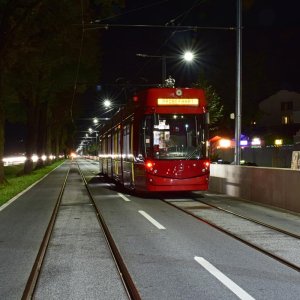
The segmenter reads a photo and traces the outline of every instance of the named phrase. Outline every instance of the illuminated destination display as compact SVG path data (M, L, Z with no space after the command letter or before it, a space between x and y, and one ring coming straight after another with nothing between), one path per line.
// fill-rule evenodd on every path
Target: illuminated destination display
M157 101L157 105L166 106L175 106L173 105L182 106L198 106L199 104L199 99L197 98L158 98Z

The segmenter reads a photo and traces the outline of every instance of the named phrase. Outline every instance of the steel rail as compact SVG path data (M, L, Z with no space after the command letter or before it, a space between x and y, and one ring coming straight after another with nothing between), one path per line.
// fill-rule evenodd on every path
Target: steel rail
M141 298L137 289L132 279L124 261L117 247L102 215L95 203L94 199L84 175L79 165L77 159L76 161L79 172L83 180L88 193L89 197L96 212L97 216L100 226L103 231L106 241L119 273L123 284L129 298L135 300L140 300Z
M246 220L260 225L279 232L297 239L300 239L300 235L293 233L277 227L260 221L249 217L247 217L238 213L236 213L227 209L211 204L197 198L198 199L193 199L194 201L199 202L200 202L211 207L219 210L236 216Z
M179 207L174 204L167 201L161 198L160 199L160 200L180 210L205 223L228 235L253 248L269 256L278 261L299 272L300 272L300 268L299 266L292 263L262 248L253 244L253 243L249 242L233 233L211 222L188 211L183 208Z
M67 181L71 167L71 163L68 170L62 186L54 208L48 225L36 258L30 274L21 299L26 300L32 299L36 285L38 280L42 265L49 243L53 230L58 213L60 205Z

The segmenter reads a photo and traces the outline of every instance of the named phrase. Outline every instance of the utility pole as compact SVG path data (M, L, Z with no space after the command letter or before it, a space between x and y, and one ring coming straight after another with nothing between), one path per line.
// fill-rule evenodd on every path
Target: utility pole
M242 103L242 0L237 0L237 57L236 92L236 102L235 125L235 146L234 161L235 165L240 165L241 155L241 148L240 144L241 136L241 125Z

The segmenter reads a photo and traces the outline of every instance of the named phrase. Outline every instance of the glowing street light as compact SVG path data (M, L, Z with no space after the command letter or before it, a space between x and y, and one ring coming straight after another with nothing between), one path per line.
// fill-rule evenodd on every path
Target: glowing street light
M178 59L178 56L174 56L158 55L150 55L141 53L137 53L136 56L137 56L145 58L158 58L162 60L162 83L165 84L166 78L166 59L169 58ZM186 51L182 56L183 60L189 62L191 62L194 58L194 54L190 51Z
M105 99L103 103L104 107L107 108L111 107L111 103L112 104L110 100L109 99Z
M194 58L194 54L192 52L188 51L184 53L183 57L185 61L189 62L193 61Z

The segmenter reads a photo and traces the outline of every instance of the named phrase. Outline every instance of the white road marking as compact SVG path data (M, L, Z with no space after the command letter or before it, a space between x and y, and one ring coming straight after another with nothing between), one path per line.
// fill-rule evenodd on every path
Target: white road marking
M118 193L118 194L123 200L128 202L132 200L129 199L124 195L122 193Z
M5 208L11 204L21 196L26 193L26 192L32 188L37 184L44 179L51 173L62 165L63 164L61 164L45 175L37 181L35 182L24 190L12 198L7 202L3 204L0 208L0 212L4 210Z
M225 275L210 263L202 257L198 257L196 256L193 258L209 272L213 275L228 288L241 299L246 300L254 300L254 298L241 288Z
M148 214L145 212L141 210L137 211L142 215L155 226L159 229L166 229L166 228L154 219Z

